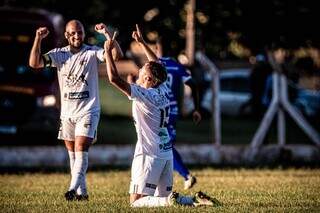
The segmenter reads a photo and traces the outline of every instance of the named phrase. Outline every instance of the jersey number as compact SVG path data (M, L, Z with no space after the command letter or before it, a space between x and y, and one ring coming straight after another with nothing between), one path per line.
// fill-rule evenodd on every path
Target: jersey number
M173 81L173 77L171 73L167 73L167 79L166 83L169 88L173 87L172 86Z
M169 120L169 106L166 107L161 109L160 110L161 114L160 127L160 128L167 127Z

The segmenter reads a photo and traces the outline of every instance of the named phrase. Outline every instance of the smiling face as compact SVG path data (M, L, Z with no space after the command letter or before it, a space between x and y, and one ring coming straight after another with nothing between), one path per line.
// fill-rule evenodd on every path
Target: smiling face
M66 26L65 36L68 41L69 44L71 49L74 50L80 50L83 44L85 36L84 28L81 22L80 22L76 20L72 20L68 22Z

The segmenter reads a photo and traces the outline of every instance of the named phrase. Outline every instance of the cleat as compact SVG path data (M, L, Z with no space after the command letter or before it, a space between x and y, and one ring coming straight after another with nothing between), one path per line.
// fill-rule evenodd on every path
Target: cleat
M215 198L211 197L204 193L200 191L195 194L194 199L193 206L221 206L221 203Z
M169 198L169 205L172 206L177 206L181 204L178 202L179 195L180 194L174 191L170 193Z
M79 195L77 194L75 198L77 201L89 201L89 198L88 197L90 196L86 195Z
M197 181L197 180L194 176L190 175L188 175L188 179L184 182L184 190L186 190L192 188Z
M71 191L67 191L65 194L65 197L67 201L70 201L75 200L76 196L76 194L75 190L69 190Z

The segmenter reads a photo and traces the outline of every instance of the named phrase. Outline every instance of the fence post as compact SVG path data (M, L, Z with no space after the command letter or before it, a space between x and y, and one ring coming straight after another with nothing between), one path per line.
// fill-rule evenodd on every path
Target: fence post
M221 144L221 113L219 97L220 85L220 81L219 70L216 66L206 55L199 51L197 51L195 56L201 65L208 68L212 77L212 85L211 83L212 91L212 119L213 123L214 131L213 143L218 146L222 145Z

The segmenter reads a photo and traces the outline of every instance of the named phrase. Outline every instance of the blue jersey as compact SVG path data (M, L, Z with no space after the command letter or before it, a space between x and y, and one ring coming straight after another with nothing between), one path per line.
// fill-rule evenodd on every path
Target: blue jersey
M169 122L168 122L167 127L170 137L172 146L176 140L176 125L178 117L179 112L178 111L178 107L177 102L181 85L181 83L185 84L184 83L191 79L191 75L187 71L184 66L177 62L173 59L169 58L160 58L160 61L163 63L167 70L167 79L166 83L170 90L169 96L170 104ZM189 172L187 168L184 165L178 152L173 146L172 148L174 165L174 169L176 170L187 180Z
M179 94L181 83L184 83L190 79L191 79L191 76L187 71L184 66L179 63L173 59L167 57L163 57L159 59L164 65L166 67L167 73L167 79L166 83L170 90L171 91L169 97L171 106L172 105L177 105L177 102Z

